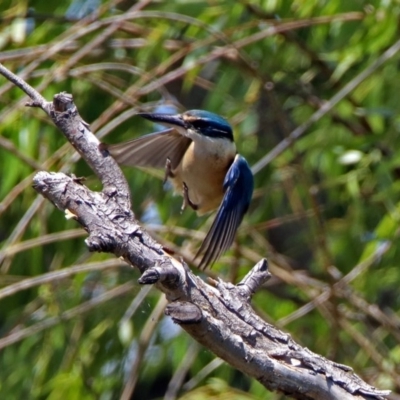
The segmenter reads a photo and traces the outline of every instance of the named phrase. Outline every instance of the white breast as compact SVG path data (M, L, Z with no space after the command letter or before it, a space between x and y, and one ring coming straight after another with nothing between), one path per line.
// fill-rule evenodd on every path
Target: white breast
M189 131L184 134L193 140L184 156L180 164L173 172L175 177L171 179L176 191L182 195L183 181L188 186L189 199L198 207L197 211L200 216L219 207L223 196L223 182L227 172L234 159L236 152L236 148L234 142L224 138L212 138L198 134L192 131Z

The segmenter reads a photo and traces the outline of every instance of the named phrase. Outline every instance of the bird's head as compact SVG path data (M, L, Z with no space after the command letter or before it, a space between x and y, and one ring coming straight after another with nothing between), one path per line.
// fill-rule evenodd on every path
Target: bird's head
M213 138L221 138L233 141L233 134L232 129L228 122L222 117L209 111L201 110L192 110L179 114L140 113L139 115L151 121L172 127L181 128L194 131L198 134Z

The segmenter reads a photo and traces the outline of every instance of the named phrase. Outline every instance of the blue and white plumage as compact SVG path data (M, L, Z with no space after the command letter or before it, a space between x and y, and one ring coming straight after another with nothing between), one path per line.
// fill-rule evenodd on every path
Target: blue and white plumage
M106 147L118 163L130 166L164 168L166 173L165 177L172 182L175 191L184 197L183 207L189 205L200 215L218 209L215 219L196 256L203 254L199 267L204 268L214 263L232 244L237 230L249 206L253 191L253 176L245 159L237 153L233 137L232 129L226 120L216 114L202 110L193 110L180 114L138 114L143 117L159 124L166 125L169 129L140 137L131 141Z

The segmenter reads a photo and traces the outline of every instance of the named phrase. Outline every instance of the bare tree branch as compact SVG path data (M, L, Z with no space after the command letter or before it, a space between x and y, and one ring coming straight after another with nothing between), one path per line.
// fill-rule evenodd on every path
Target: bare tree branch
M239 370L256 379L270 390L278 390L296 399L382 399L390 392L376 389L360 379L349 367L332 362L295 343L289 335L268 324L255 314L250 305L252 295L270 277L267 260L261 260L238 285L211 280L209 285L191 272L184 263L173 258L139 226L130 208L130 198L128 185L119 167L102 147L97 139L90 131L87 124L81 119L70 95L63 93L56 95L52 103L48 103L32 88L0 65L0 73L27 93L34 100L30 105L42 108L91 167L103 184L102 192L92 192L82 184L80 179L60 173L38 172L34 178L34 188L69 217L75 219L89 233L86 243L90 251L108 252L124 258L128 263L139 268L142 275L138 283L153 284L166 295L168 302L166 313L198 342Z

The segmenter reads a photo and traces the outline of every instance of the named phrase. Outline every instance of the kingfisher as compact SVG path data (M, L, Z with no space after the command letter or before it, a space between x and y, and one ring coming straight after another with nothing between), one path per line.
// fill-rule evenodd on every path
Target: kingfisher
M106 145L107 150L120 165L164 169L165 173L164 183L168 180L172 183L175 193L183 195L182 210L189 206L201 216L217 209L213 223L194 259L202 255L199 268L204 269L214 263L233 243L236 232L251 201L254 186L252 172L246 160L237 153L231 126L223 117L208 111L200 110L192 110L179 114L151 113L141 113L137 115L156 123L165 126L165 130L145 135L130 141L114 145Z

